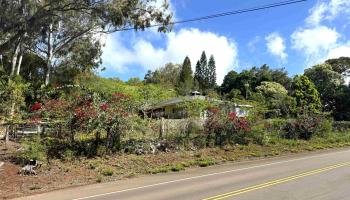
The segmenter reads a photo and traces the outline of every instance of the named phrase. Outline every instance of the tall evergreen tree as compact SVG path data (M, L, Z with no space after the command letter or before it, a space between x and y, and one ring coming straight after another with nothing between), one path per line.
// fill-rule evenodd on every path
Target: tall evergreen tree
M214 89L216 85L216 67L215 60L213 55L211 55L208 63L208 70L209 74L208 72L209 78L208 76L209 82L209 87L210 89Z
M197 63L196 65L195 78L195 82L198 83L198 87L201 92L203 93L207 90L209 83L208 76L209 78L208 73L209 73L207 59L205 51L203 51L200 59Z
M195 74L194 78L194 82L195 82L199 90L201 90L201 84L199 84L203 82L203 70L202 70L200 61L197 61L196 66Z
M185 95L189 93L193 87L193 77L192 72L193 74L191 67L191 63L190 59L186 56L186 57L184 60L180 73L179 77L179 81L177 85L177 90L180 95Z
M201 89L203 93L206 93L207 88L208 90L209 84L209 75L208 64L206 54L204 50L201 55L200 62L201 67L202 71L202 80L203 81L199 82L200 86L200 90Z

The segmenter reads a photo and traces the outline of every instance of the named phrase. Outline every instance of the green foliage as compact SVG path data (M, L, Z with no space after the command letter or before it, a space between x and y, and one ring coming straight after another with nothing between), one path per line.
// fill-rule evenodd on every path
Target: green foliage
M215 159L211 158L203 158L195 160L194 164L199 166L201 167L205 167L213 165L216 163Z
M293 91L292 96L296 98L297 106L301 108L307 108L314 112L320 111L321 107L321 103L319 95L319 93L315 87L315 85L309 80L307 76L301 75L299 75L294 77L292 84Z
M257 86L261 85L262 82L275 82L280 84L288 89L290 85L290 79L287 74L287 72L283 69L279 69L275 70L271 69L266 65L264 65L259 68L255 67L249 70L244 70L238 74L234 71L230 71L225 77L220 89L221 89L222 93L226 94L230 93L233 89L240 90L241 94L247 99L251 98L253 93L254 93Z
M182 65L181 72L180 70L179 80L177 84L177 88L178 94L182 95L186 95L190 93L193 87L193 72L192 72L190 59L187 57L186 57Z
M146 84L159 84L166 88L170 88L174 89L179 81L179 78L181 69L180 65L172 64L173 63L168 63L163 67L156 70L154 72L150 71L146 74L144 79Z
M17 121L21 119L23 113L21 111L21 107L25 106L25 92L26 90L29 86L29 84L23 82L20 78L21 77L15 77L15 79L8 79L8 80L1 83L0 84L0 113L6 116L8 120L14 121L18 120Z
M26 139L21 142L21 147L22 145L23 150L19 152L18 158L22 160L23 161L27 161L32 159L37 160L44 161L46 158L46 146L43 144L41 139L39 135L35 135L34 137L30 139Z
M192 99L190 100L184 99L183 103L179 104L178 107L185 110L188 117L193 118L199 118L211 105L208 100L196 99Z
M88 1L81 0L75 1L70 0L54 1L22 1L18 2L10 0L3 0L1 8L1 16L2 22L0 26L1 39L0 54L16 52L11 57L15 58L23 53L16 49L24 49L43 57L46 63L44 73L45 83L47 86L53 73L60 76L65 81L71 81L68 79L64 79L63 74L70 77L78 71L83 71L96 67L100 59L100 45L94 37L98 31L111 32L132 26L136 30L143 30L151 25L151 22L161 24L158 31L166 32L171 29L168 26L172 19L172 15L166 2L160 6L154 6L153 1L147 1L137 0L126 3L122 0L104 1L92 3ZM16 64L15 62L11 70L13 72Z
M336 131L344 132L350 130L350 121L334 121L333 124L333 129Z
M332 70L341 74L342 73L348 69L350 69L350 57L338 57L340 58L326 60L325 63L330 65L332 66Z
M350 106L347 105L350 105L350 86L341 86L337 89L336 93L337 92L335 96L335 107L332 113L335 119L335 120L344 121L350 121Z
M112 176L114 174L114 170L111 168L105 168L101 170L101 174L104 176Z
M209 64L208 62L205 51L203 51L200 59L197 63L196 65L196 69L194 79L198 84L199 89L202 93L207 94L208 90L213 90L216 86L216 69L215 60L212 54L209 61Z
M256 87L256 91L262 94L266 97L268 98L273 97L276 95L287 95L288 93L288 92L281 84L274 82L269 82L263 81L260 86Z
M237 89L233 89L236 87L236 80L238 76L238 73L232 70L233 71L229 71L228 74L225 75L223 82L220 89L222 92L226 94L231 92L233 90L237 90L239 91L239 95L240 95L241 91Z
M209 59L208 66L208 80L209 88L211 89L215 88L216 84L216 67L215 60L213 55L211 55Z
M249 121L245 118L241 117L237 117L236 113L232 112L227 115L223 112L221 112L217 109L214 108L209 111L210 115L206 121L204 126L205 128L205 133L207 136L207 144L210 145L214 144L215 145L222 146L228 144L246 144L254 142L252 137L248 134L252 131L251 130Z
M283 117L288 117L295 113L296 107L296 102L294 98L289 96L288 97L288 92L281 84L274 82L262 82L262 84L256 88L257 92L263 96L264 98L263 102L264 101L267 106L268 110L265 115L267 118L285 116Z
M285 132L283 136L288 139L301 139L308 140L315 136L324 137L325 137L331 132L332 128L332 122L328 120L323 116L306 111L305 111L300 115L299 114L298 118L292 121L288 121L285 126L284 129Z
M68 161L72 161L74 158L74 152L72 150L68 149L64 151L64 159Z
M341 74L338 73L332 70L332 66L327 64L320 64L322 65L318 65L311 67L313 68L306 69L304 75L308 77L314 84L320 95L324 111L332 111L334 108L335 104L335 100L339 86L341 86L343 82Z
M185 169L185 166L181 163L177 163L179 164L175 164L175 165L171 167L171 171L176 172L181 171Z

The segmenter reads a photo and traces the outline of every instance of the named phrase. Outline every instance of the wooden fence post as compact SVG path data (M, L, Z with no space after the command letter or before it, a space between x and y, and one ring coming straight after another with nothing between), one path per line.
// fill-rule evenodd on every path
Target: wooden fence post
M9 140L9 130L8 126L6 126L5 133L5 149L7 149L7 147Z
M159 138L163 138L163 137L165 130L164 118L162 116L160 126L160 133Z

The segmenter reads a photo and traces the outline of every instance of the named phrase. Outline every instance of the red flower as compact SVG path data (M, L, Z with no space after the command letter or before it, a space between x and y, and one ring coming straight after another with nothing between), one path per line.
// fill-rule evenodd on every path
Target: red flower
M103 103L100 105L100 109L105 111L106 109L107 111L108 105L107 103Z
M41 103L36 102L36 103L33 104L30 109L32 112L36 111L41 109L42 107Z
M229 114L229 118L232 120L234 120L238 117L237 116L236 112L230 112Z

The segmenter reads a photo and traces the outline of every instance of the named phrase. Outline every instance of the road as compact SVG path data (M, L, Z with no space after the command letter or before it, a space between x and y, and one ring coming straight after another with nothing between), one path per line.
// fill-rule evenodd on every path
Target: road
M224 199L247 200L311 200L315 199L320 200L335 200L350 199L350 149L339 150L295 155L286 157L244 162L238 163L232 163L204 168L193 168L182 172L145 176L108 183L97 184L61 190L29 197L25 197L20 199L51 200L120 200L124 199L133 200L175 200L198 199L215 200Z

